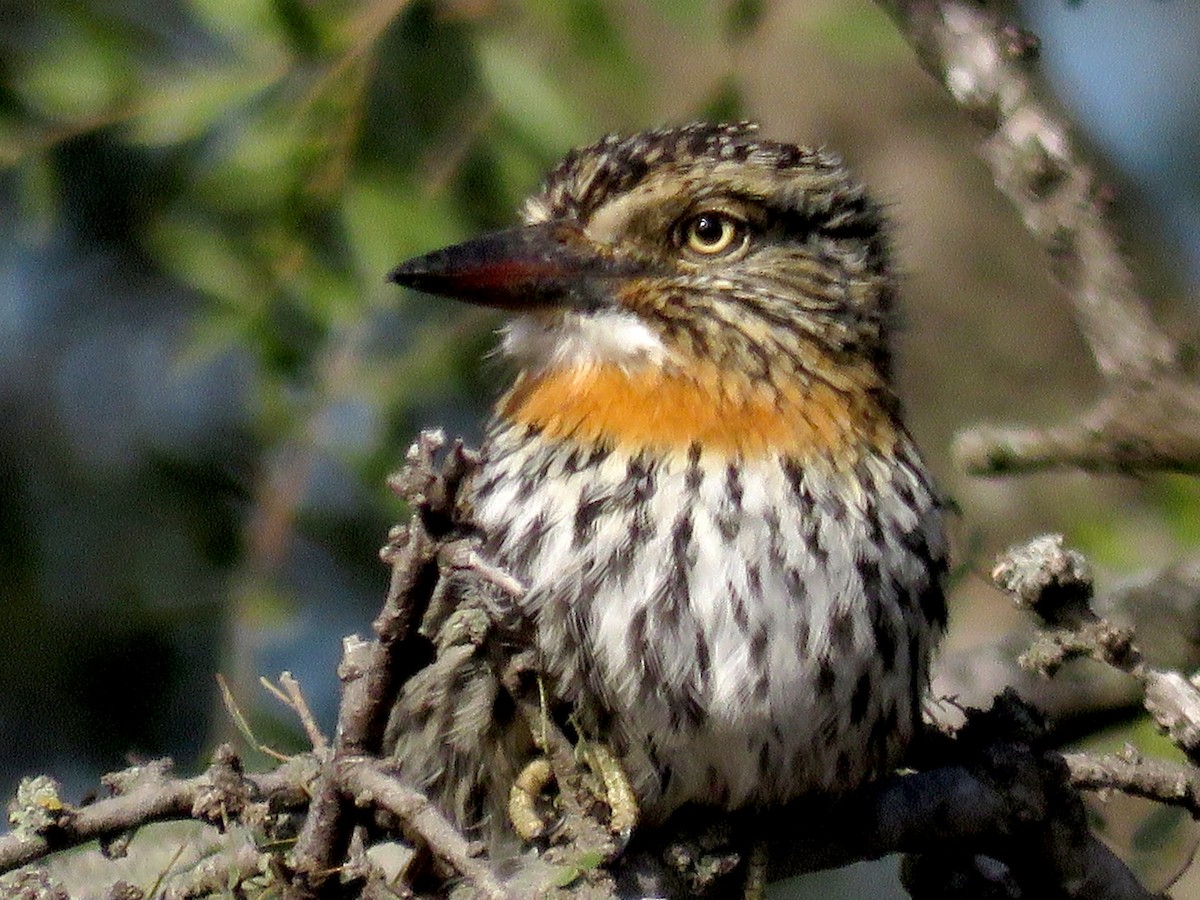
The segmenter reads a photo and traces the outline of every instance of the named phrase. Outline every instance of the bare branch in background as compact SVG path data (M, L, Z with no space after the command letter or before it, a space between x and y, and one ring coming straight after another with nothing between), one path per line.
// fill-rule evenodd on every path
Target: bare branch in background
M1047 428L978 427L960 434L955 453L963 468L979 475L1067 467L1093 471L1171 470L1200 474L1200 384L1186 368L1180 348L1156 326L1104 216L1105 201L1092 173L1071 144L1067 127L1035 96L1024 62L1037 43L978 4L953 0L880 0L926 67L960 105L989 131L980 148L1000 191L1012 202L1031 235L1045 248L1050 268L1066 292L1104 383L1102 397L1074 421Z
M45 779L29 779L42 785L29 785L9 808L13 831L0 837L0 871L6 871L57 851L96 840L105 840L158 820L196 818L223 826L232 820L255 819L265 814L268 802L278 809L299 808L307 805L310 785L316 774L315 760L308 756L296 757L267 775L242 774L237 757L227 744L216 750L212 764L204 774L183 780L170 776L170 760L161 760L105 776L104 781L115 796L76 808L65 803Z
M983 706L1008 685L1069 732L1084 730L1142 707L1144 692L1140 683L1128 674L1087 660L1066 664L1051 680L1021 667L1017 660L1033 640L1032 628L1028 631L1018 630L985 645L948 653L939 660L934 683L934 696L953 697L966 706ZM1190 562L1139 576L1097 595L1090 603L1097 614L1111 622L1134 629L1150 664L1160 669L1190 672L1200 668L1200 563ZM940 717L952 718L954 710L943 705L936 710Z
M1090 606L1092 583L1081 556L1064 548L1062 535L1047 535L1004 553L992 573L999 587L1012 593L1019 605L1039 616L1053 629L1040 635L1021 664L1045 675L1053 674L1065 654L1085 654L1131 677L1141 686L1142 704L1164 733L1195 763L1200 761L1200 686L1176 671L1159 669L1147 664L1133 642L1137 634L1131 626L1120 627L1096 615ZM1148 762L1130 756L1093 759L1077 753L1069 758L1073 780L1082 788L1119 790L1193 808L1195 785L1200 784L1200 769ZM1072 614L1065 619L1059 615L1063 595L1070 594ZM1064 620L1073 624L1062 628Z

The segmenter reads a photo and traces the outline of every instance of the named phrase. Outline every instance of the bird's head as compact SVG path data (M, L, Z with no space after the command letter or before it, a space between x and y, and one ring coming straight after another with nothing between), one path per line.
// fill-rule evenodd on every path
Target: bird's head
M505 328L504 349L520 364L524 386L562 384L560 391L544 392L548 406L589 391L658 392L652 404L659 413L683 401L662 399L671 384L725 409L757 404L777 411L820 395L826 407L867 402L890 407L888 325L894 283L879 209L836 159L819 152L757 138L754 125L697 125L606 138L568 155L524 207L524 225L452 246L406 262L391 273L392 282L514 312Z

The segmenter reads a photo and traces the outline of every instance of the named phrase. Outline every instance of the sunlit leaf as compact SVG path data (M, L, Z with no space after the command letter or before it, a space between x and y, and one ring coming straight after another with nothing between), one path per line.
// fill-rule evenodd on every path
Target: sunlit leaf
M488 36L480 40L478 52L484 83L491 97L504 115L549 154L558 154L564 148L580 142L595 130L571 99L539 65L534 56L498 36Z
M281 53L287 50L284 33L271 0L238 0L234 3L227 0L190 0L189 9L199 22L232 45L240 48L246 53Z
M418 189L409 181L376 173L358 178L351 182L343 197L342 214L350 243L358 257L360 271L366 280L377 279L381 284L385 275L408 256L427 251L464 237L461 220L446 194L431 195Z
M131 105L136 84L133 79L133 61L112 41L93 38L81 29L62 28L50 38L47 48L35 57L30 68L12 86L30 108L49 118L64 120L90 119L113 114L119 107Z
M263 294L264 276L251 261L245 244L229 233L200 218L181 215L168 215L156 223L148 237L164 266L184 283L205 294L239 305Z
M251 68L240 65L223 68L193 69L176 77L156 83L140 104L140 113L130 122L129 133L134 142L152 145L166 145L191 139L210 129L213 124L234 114L250 98L261 92L279 76L280 70L265 64Z

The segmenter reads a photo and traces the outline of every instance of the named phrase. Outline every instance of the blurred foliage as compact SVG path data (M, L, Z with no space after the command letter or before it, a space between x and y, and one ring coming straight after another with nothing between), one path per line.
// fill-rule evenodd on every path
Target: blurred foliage
M0 404L10 457L0 487L7 621L0 638L27 647L0 664L0 720L21 728L47 704L63 713L44 737L0 760L0 771L93 753L103 769L128 749L194 755L212 734L197 725L217 709L210 673L222 669L245 705L271 640L311 641L323 606L349 605L341 624L316 631L333 652L340 629L363 628L384 581L371 551L401 512L383 484L418 427L435 422L470 433L483 413L457 398L488 399L495 389L484 362L494 318L406 294L383 283L386 271L408 256L512 220L521 199L568 146L592 140L615 124L641 125L649 115L646 79L610 4L596 0L337 0L49 1L0 7L0 219L14 223L15 242L0 252L6 311L0 326L22 346L5 356L12 378ZM687 29L734 41L755 29L764 4L656 0L651 12ZM737 84L725 78L697 113L741 114ZM150 380L167 409L135 410L139 389L127 380ZM330 691L327 666L313 692Z
M406 257L511 221L520 202L565 149L611 131L675 120L740 117L748 104L745 74L771 29L808 28L813 60L781 51L754 96L808 101L825 90L874 126L861 143L891 153L889 167L917 186L937 182L943 195L965 185L968 220L931 206L955 233L944 269L975 267L970 285L942 284L946 312L917 364L963 356L971 370L927 405L1004 394L986 360L1025 358L1002 339L1022 330L1006 318L1032 295L1006 260L1035 254L966 229L998 205L985 176L956 181L970 138L948 164L933 151L959 113L894 78L894 62L916 69L892 25L869 4L817 3L801 27L766 0L260 0L0 0L0 294L0 647L0 784L27 772L52 770L78 792L130 752L196 758L217 732L232 733L211 675L223 670L259 737L284 750L299 740L288 714L264 699L255 677L292 667L323 723L331 724L339 636L368 628L387 576L372 551L403 512L384 485L418 428L435 423L472 438L497 382L488 354L494 316L396 290L383 276ZM1143 562L1147 516L1179 542L1195 546L1200 496L1190 480L1160 479L1138 514L1111 515L1111 493L1085 508L1047 501L1099 561L1128 567ZM678 35L676 83L651 72L636 29L648 19ZM1022 532L1049 527L1033 493L1008 486L990 502ZM995 352L971 339L962 296L974 310L1004 309ZM809 139L842 141L852 129L820 117ZM886 90L853 84L860 71L883 72ZM1022 401L1053 347L1013 391ZM961 571L982 553L963 548Z

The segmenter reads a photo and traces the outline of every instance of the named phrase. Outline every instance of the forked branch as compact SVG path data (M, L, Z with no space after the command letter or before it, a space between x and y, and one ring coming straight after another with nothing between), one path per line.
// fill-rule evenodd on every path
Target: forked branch
M1026 59L1036 55L1037 40L970 0L878 0L893 18L923 64L960 106L986 129L980 152L990 166L998 189L1011 201L1031 235L1044 247L1049 267L1065 291L1105 385L1100 399L1077 419L1049 428L979 426L959 435L955 453L963 469L978 474L997 474L1066 467L1095 471L1179 471L1200 474L1200 383L1184 364L1182 349L1157 326L1104 216L1106 200L1091 171L1074 148L1066 126L1037 98L1026 70Z

